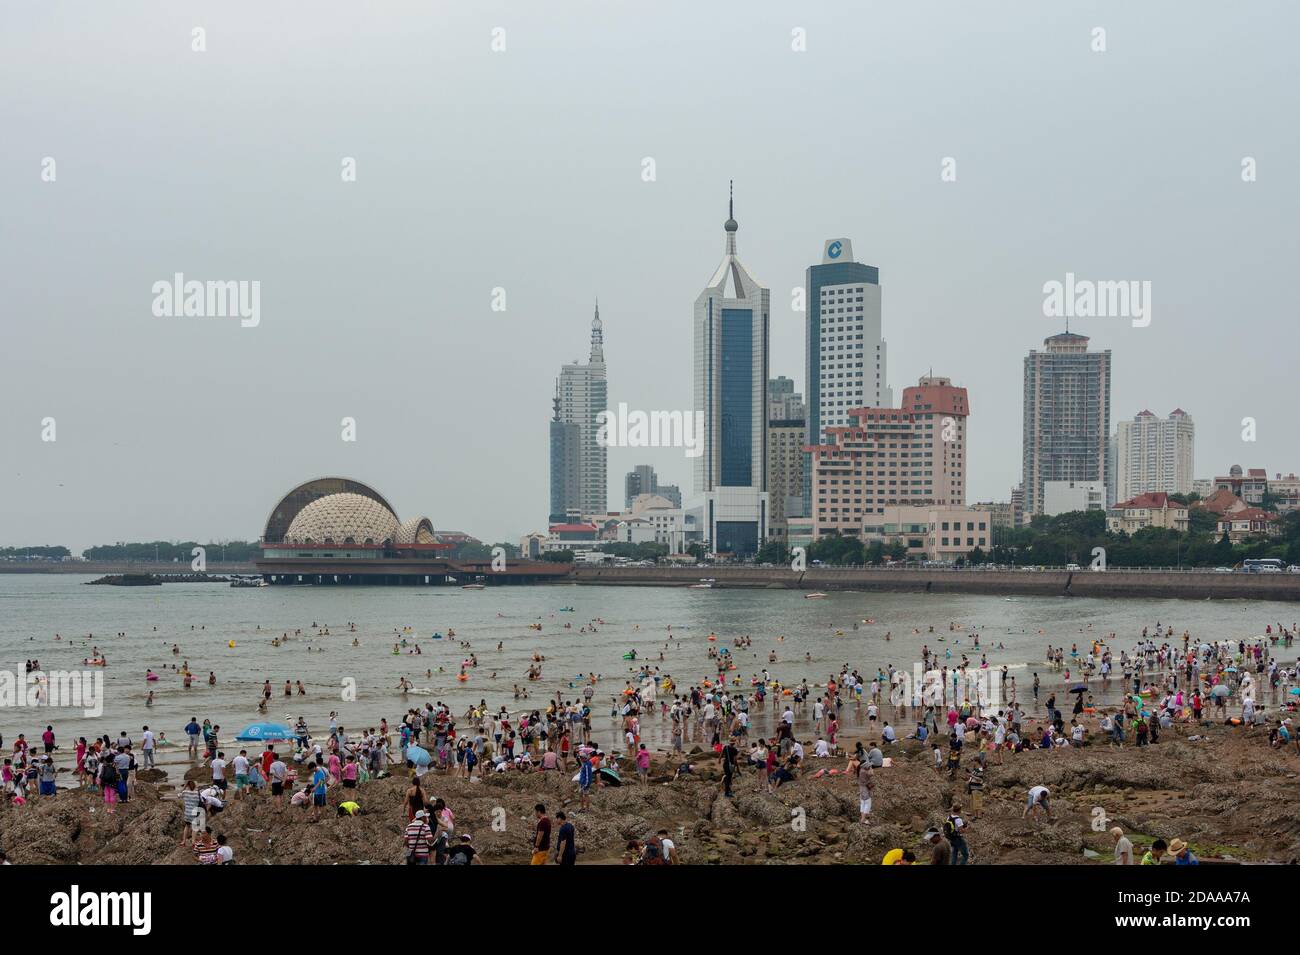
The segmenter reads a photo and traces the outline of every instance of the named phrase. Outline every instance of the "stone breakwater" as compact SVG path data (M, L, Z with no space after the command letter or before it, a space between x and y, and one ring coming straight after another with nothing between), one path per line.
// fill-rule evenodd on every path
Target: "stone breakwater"
M1113 597L1300 601L1300 574L1217 573L1204 570L1137 570L1111 569L1103 572L1055 570L963 570L943 568L812 568L798 573L787 567L725 566L701 567L574 567L572 581L584 584L643 586L690 586L707 579L714 588L790 589L814 592L844 590L1023 596Z
M579 793L568 772L490 774L482 781L427 774L423 785L427 798L442 796L455 812L457 832L469 832L489 864L528 864L535 803L566 810L578 826L579 863L618 863L628 842L668 828L684 864L877 864L891 848L910 848L924 859L923 832L941 825L950 804L960 802L971 827L968 839L976 864L1091 864L1113 858L1109 826L1121 825L1141 854L1155 838L1187 840L1203 862L1300 862L1300 819L1292 805L1300 758L1293 750L1271 750L1264 732L1213 726L1195 728L1201 740L1188 740L1183 726L1151 746L1029 751L990 761L980 810L970 806L963 772L952 778L933 769L927 747L911 739L889 749L893 766L876 771L876 795L870 825L859 824L856 778L815 772L845 767L845 759L808 760L807 773L770 795L761 793L754 772L744 768L734 782L735 799L722 798L717 757L697 751L679 759L656 753L647 786L634 782L593 792L590 811L579 811ZM178 844L183 821L175 790L184 778L207 779L206 768L175 769L165 780L161 772L142 773L133 799L108 816L97 793L74 789L18 807L0 805L0 844L17 864L196 864L190 847ZM328 811L314 822L307 810L276 805L265 793L237 802L211 820L213 831L228 836L239 864L402 864L404 772L348 790L331 786ZM1053 816L1039 820L1022 819L1026 791L1043 784L1051 790ZM333 806L351 796L363 807L358 817L336 817ZM673 779L682 761L695 767L689 776Z

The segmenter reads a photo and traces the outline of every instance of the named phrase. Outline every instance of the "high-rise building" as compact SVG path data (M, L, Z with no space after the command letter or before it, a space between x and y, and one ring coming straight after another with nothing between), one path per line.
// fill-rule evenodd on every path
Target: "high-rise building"
M581 513L580 498L580 454L581 432L578 424L562 420L560 412L559 384L557 380L556 395L553 399L553 417L550 423L550 510L548 519L549 523L563 523L569 513Z
M768 420L806 420L806 407L802 395L794 391L794 381L784 376L769 380L768 391Z
M802 511L802 503L805 421L801 418L770 420L768 426L768 488L770 505L769 538L785 541L788 537L786 521L788 515L799 515Z
M1118 422L1115 439L1116 498L1122 502L1146 493L1191 494L1193 481L1194 422L1182 409L1175 409L1163 420L1148 410L1141 411L1131 421Z
M881 297L878 268L854 261L850 239L840 238L825 241L822 262L806 269L806 333L807 445L821 445L827 440L827 428L849 426L854 409L892 407L893 399L886 372L886 344L882 336ZM804 513L811 513L812 492L810 459L805 459Z
M680 508L682 503L680 488L675 485L661 485L653 467L649 465L636 465L633 470L626 473L624 482L625 498L624 509L630 509L634 499L643 494L654 494L662 496L671 502L673 507Z
M858 408L852 412L853 424L827 428L827 442L811 447L814 537L831 535L860 536L863 526L872 526L887 507L933 505L942 507L965 506L966 419L970 411L966 389L951 385L950 379L926 376L916 386L905 388L902 408Z
M964 505L966 500L967 446L966 424L969 413L968 390L953 385L950 378L928 375L920 378L917 385L904 388L901 408L924 423L925 446L920 449L924 464L923 477L931 490L933 503L944 505Z
M695 460L695 495L690 508L698 512L701 531L715 553L752 554L767 535L767 401L770 294L743 266L737 257L734 206L729 201L729 217L724 225L726 240L725 256L694 305L694 407L703 414L702 452Z
M574 511L584 514L604 513L607 505L607 449L598 438L601 422L599 415L607 410L607 391L606 368L603 351L603 329L597 304L592 323L589 361L564 364L557 382L551 431L551 508L553 520L562 519L564 514Z
M1031 350L1024 360L1023 433L1023 508L1026 519L1043 512L1044 481L1105 482L1107 473L1110 402L1111 352L1089 352L1088 337L1067 332L1046 338L1044 351Z

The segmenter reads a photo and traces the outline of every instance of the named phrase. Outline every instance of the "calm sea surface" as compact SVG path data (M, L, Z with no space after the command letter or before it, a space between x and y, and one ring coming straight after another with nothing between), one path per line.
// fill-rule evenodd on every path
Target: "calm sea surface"
M315 732L326 726L332 709L346 728L359 730L430 700L446 701L457 715L481 699L516 710L543 704L555 692L577 699L583 674L600 673L593 724L600 739L613 740L608 704L635 670L622 655L633 649L684 687L716 673L707 648L731 646L744 682L765 667L782 683L822 683L845 662L867 674L889 664L911 671L925 643L955 664L965 652L975 666L986 653L990 667L1010 666L1024 701L1035 670L1052 690L1062 679L1042 664L1048 643L1066 648L1114 633L1113 649L1129 649L1145 627L1171 626L1202 641L1260 636L1267 624L1294 626L1300 606L1269 602L997 597L837 592L812 601L796 591L577 586L522 586L484 589L281 586L239 590L220 584L180 584L135 588L83 585L86 579L70 575L0 575L0 667L23 675L25 660L38 659L43 669L79 669L94 645L106 656L104 716L86 720L78 709L0 709L0 730L7 744L21 731L34 740L49 722L66 745L76 737L125 731L137 739L143 723L179 742L191 715L221 723L225 740L251 721L306 717ZM270 680L275 694L265 716L256 709L263 680ZM535 654L545 655L541 679L529 683L526 674ZM480 663L462 684L455 676L471 651ZM283 697L284 681L303 681L307 696ZM186 660L197 677L188 691L175 669ZM343 682L355 680L356 700L343 700ZM404 698L396 686L405 677L417 692ZM740 635L752 636L752 648L732 648ZM513 685L527 688L529 700L514 700ZM270 641L286 632L292 637L276 648ZM662 731L648 725L651 738L662 741ZM162 678L145 682L148 667ZM1289 664L1295 651L1278 649Z

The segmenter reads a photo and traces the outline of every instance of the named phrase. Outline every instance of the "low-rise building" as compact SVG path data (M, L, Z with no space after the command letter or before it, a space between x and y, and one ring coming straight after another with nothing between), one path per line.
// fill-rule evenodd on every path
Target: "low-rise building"
M1269 495L1278 511L1283 513L1295 510L1300 510L1300 477L1293 473L1284 476L1278 472L1275 478L1268 481L1267 486Z
M989 512L961 506L937 506L888 506L867 518L862 529L863 543L879 542L888 546L900 541L905 546L909 557L952 562L965 557L977 548L988 551L991 541L992 518Z
M990 527L998 529L1009 529L1015 526L1015 517L1013 505L1009 502L981 502L972 506L974 510L987 512L990 516Z
M1230 541L1234 543L1242 542L1252 538L1277 536L1280 531L1281 520L1277 514L1257 508L1247 507L1221 516L1216 525L1216 533L1220 538L1226 532Z
M1119 503L1107 511L1107 528L1110 532L1130 534L1147 527L1157 527L1186 532L1189 526L1189 507L1172 500L1166 492L1156 492L1141 495Z
M521 538L519 544L520 556L525 559L539 559L543 551L543 545L549 535L541 532L531 532Z
M1245 509L1249 506L1227 489L1216 489L1197 504L1199 508L1221 516Z
M1244 471L1240 465L1233 464L1228 475L1215 478L1215 489L1226 489L1250 505L1258 506L1264 502L1264 496L1268 489L1267 471L1261 468L1253 468Z
M1043 514L1051 516L1078 511L1106 510L1107 488L1102 482L1066 481L1044 481Z

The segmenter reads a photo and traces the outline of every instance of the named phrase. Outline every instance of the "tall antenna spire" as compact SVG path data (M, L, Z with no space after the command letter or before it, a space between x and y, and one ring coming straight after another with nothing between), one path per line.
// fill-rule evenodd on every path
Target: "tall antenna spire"
M603 327L599 312L598 297L595 299L595 311L591 326L591 342L590 363L604 363L603 350Z
M729 216L723 227L727 234L727 253L733 256L736 252L735 234L738 229L738 225L734 218L734 181L729 179Z

